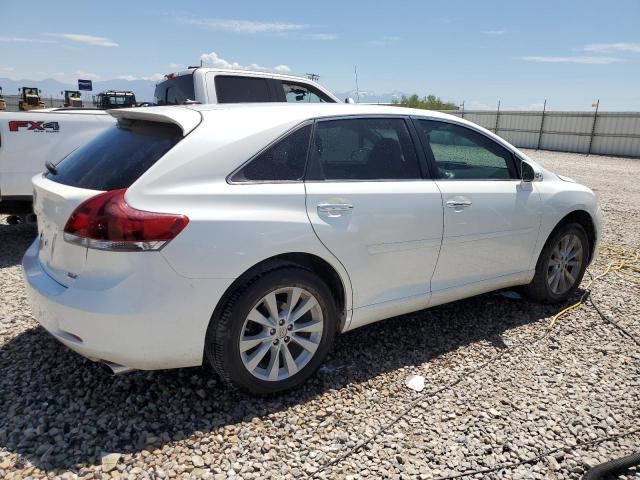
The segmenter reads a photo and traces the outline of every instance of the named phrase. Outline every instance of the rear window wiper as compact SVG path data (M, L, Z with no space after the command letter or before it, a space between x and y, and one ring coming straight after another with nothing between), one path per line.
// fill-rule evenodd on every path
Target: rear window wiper
M48 172L52 174L53 175L57 175L58 172L56 166L49 160L45 162L45 167L47 168Z

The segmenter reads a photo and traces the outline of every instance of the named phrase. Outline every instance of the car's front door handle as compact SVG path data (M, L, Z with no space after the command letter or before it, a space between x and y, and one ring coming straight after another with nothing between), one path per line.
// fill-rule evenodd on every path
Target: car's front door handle
M352 204L344 203L321 203L317 205L317 209L319 213L323 213L333 217L342 215L349 214L353 211L354 206Z
M447 207L456 209L460 209L468 207L472 205L472 202L468 200L449 200L445 203Z

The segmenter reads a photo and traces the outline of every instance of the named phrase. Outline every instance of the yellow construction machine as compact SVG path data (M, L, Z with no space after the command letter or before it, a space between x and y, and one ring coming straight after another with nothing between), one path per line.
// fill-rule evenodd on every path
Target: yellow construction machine
M80 91L65 90L65 91L60 93L64 95L64 107L69 107L82 108L83 104Z
M35 87L23 87L18 90L21 92L22 98L19 103L19 110L24 111L28 111L37 109L41 109L46 107L45 103L41 101L40 94L41 91Z

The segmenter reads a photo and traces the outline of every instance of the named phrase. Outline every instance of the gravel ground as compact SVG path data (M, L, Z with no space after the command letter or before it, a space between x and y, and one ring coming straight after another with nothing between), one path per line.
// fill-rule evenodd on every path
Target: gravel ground
M375 324L340 336L326 364L304 388L276 398L257 400L224 387L210 370L202 368L134 373L115 378L53 340L31 318L21 277L20 257L36 233L32 226L0 226L0 478L56 477L69 478L305 478L435 478L464 474L542 455L539 460L467 476L471 478L521 478L560 479L579 478L588 467L639 450L640 434L616 436L637 428L640 409L640 347L604 321L589 304L559 319L552 331L547 332L548 321L559 309L493 293ZM605 243L639 247L640 160L534 151L529 154L559 173L571 176L597 190L606 218ZM638 288L613 273L596 283L592 292L601 310L640 338L640 297ZM403 383L410 372L425 375L427 385L421 394L407 389ZM612 258L603 254L590 269L595 276ZM347 452L369 438L368 444L346 457ZM608 435L608 441L584 444ZM401 419L390 425L390 419L403 412Z

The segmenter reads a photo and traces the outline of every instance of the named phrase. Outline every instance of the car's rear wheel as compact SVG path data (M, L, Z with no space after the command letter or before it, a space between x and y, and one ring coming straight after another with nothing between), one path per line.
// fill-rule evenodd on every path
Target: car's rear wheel
M577 223L568 223L557 228L552 234L545 245L537 262L535 276L531 283L525 287L525 293L533 299L541 302L553 304L561 303L571 297L581 282L589 260L589 243L587 235L583 227Z
M226 382L253 394L263 395L280 392L300 385L317 369L325 357L333 341L336 328L336 313L333 299L328 287L310 271L295 267L286 267L264 273L241 286L232 294L219 314L213 318L207 336L205 351L214 368Z

